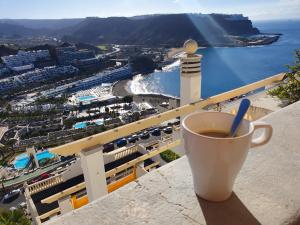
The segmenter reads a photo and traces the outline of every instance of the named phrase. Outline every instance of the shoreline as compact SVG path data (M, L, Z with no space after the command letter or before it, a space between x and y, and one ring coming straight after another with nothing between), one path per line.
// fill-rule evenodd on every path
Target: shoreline
M117 96L121 96L123 97L129 95L136 95L130 91L128 87L128 82L132 81L129 79L125 79L127 80L120 80L115 82L112 86L112 95Z
M119 96L124 97L129 95L133 96L135 102L140 103L146 101L150 103L154 106L161 104L163 102L173 99L177 100L179 105L179 97L172 96L159 93L152 93L136 94L132 93L129 89L128 84L131 80L129 79L125 79L127 80L121 80L114 83L112 87L112 94L115 96Z
M198 46L198 50L212 47L213 48L220 48L227 47L231 48L240 47L253 47L266 46L275 42L284 34L272 34L262 33L260 34L266 36L261 37L254 41L249 40L237 43L233 45L209 46ZM114 83L112 87L112 94L115 96L121 96L123 97L129 95L143 97L147 96L158 97L173 99L179 99L178 97L160 93L141 93L137 94L133 93L130 89L130 84L127 84L133 80L131 79L127 79L125 80L121 80ZM183 47L179 48L174 47L169 49L167 53L164 61L169 63L161 67L161 72L172 70L176 67L181 66L176 64L185 53ZM271 34L273 36L267 36Z

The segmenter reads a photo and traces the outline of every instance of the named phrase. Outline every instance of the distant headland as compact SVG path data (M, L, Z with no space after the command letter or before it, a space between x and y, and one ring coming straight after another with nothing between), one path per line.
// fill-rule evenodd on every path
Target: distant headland
M228 46L232 47L239 46L265 45L277 41L281 34L262 34L257 28L253 27L251 20L241 14L158 14L151 15L128 17L110 17L106 18L90 17L83 19L40 20L24 20L4 19L0 20L0 38L12 38L29 37L46 36L76 43L81 42L92 44L110 44L151 46L174 47L179 47L187 39L192 38L198 42L201 46Z

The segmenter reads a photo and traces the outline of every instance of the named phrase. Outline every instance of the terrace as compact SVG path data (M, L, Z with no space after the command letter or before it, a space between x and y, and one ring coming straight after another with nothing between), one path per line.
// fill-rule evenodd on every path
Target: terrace
M234 192L229 200L219 203L208 202L196 196L193 189L191 172L185 156L144 176L120 189L89 204L75 211L49 221L47 225L57 224L72 225L82 224L89 225L101 223L102 224L190 224L231 225L235 224L252 225L296 225L300 223L299 206L300 208L299 179L299 129L296 124L300 124L300 103L298 102L281 110L264 117L263 120L273 125L274 136L268 145L251 150L241 171L235 183Z
M103 152L103 145L112 141L160 124L171 119L184 116L198 110L205 110L209 107L278 82L283 79L284 73L202 100L197 95L199 82L186 82L181 107L132 123L52 149L52 152L64 156L76 154L80 156L81 167L83 171L84 182L75 185L40 200L44 204L52 204L58 201L58 207L42 215L37 212L30 196L29 187L25 191L27 201L35 223L40 224L50 219L46 224L98 224L101 220L102 224L139 224L143 223L156 224L273 224L289 224L294 225L299 223L300 213L299 215L300 196L298 190L300 186L299 180L289 178L299 176L299 155L297 138L299 134L299 115L300 103L297 103L264 117L263 120L271 124L274 129L274 135L269 144L256 150L251 150L244 166L236 182L234 193L230 199L222 203L213 203L202 200L194 194L190 170L185 155L180 159L149 173L145 170L150 170L159 164L149 161L162 152L180 146L182 137L176 133L160 140L151 151L115 165L109 170L105 164L108 156L115 159L127 156L137 150L133 148L125 148L109 154ZM183 65L182 76L188 80L187 72L193 80L193 73L199 75L199 71L193 72L193 63ZM122 173L126 174L123 178L117 181L114 179ZM192 60L198 64L197 58L193 55ZM140 166L148 159L146 167ZM79 198L73 197L80 192ZM86 195L81 192L86 189ZM35 191L31 186L30 190ZM197 90L195 95L193 90Z

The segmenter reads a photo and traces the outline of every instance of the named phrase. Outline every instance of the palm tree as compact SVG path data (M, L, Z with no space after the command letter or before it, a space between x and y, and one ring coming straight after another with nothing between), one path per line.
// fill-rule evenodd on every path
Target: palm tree
M31 223L31 222L24 214L21 210L15 210L11 211L6 211L2 213L1 212L0 219L0 224L7 225L30 225Z

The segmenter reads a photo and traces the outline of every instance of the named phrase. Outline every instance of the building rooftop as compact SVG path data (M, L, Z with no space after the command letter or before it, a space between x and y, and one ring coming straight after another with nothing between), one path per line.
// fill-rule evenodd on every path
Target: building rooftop
M114 224L188 224L231 225L235 224L252 225L281 225L286 224L295 225L300 223L300 181L299 176L300 166L299 135L300 113L300 102L299 102L270 114L262 119L273 126L274 133L270 143L250 151L243 167L235 183L234 192L229 200L219 203L208 202L197 197L193 189L191 173L186 156L147 174L135 181L83 207L51 220L45 224L75 225Z

